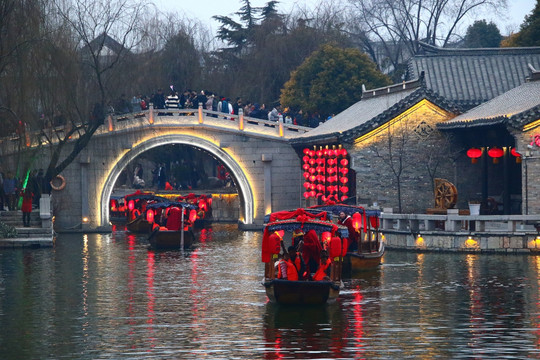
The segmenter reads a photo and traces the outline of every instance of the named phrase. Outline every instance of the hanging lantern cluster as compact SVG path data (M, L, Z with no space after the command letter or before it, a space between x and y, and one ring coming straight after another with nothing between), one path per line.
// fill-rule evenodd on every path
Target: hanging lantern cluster
M505 148L496 147L492 147L487 150L487 155L492 158L493 164L499 164L499 159L505 155ZM475 148L473 147L468 150L466 154L471 159L471 163L475 164L479 158L483 155L485 148ZM521 163L521 154L517 152L515 148L511 148L510 152L515 158L516 163Z
M323 202L332 201L340 202L345 201L348 197L349 166L348 153L346 149L334 146L331 149L327 146L311 149L306 147L303 151L302 165L304 181L304 198L320 198Z

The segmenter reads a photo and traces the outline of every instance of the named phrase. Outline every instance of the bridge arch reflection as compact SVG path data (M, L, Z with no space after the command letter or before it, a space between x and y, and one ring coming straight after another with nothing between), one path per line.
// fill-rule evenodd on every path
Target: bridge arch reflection
M216 144L205 139L190 135L180 134L167 134L148 139L138 144L126 152L112 168L102 186L100 203L101 221L102 226L109 224L109 200L116 182L121 173L127 166L132 161L141 154L153 148L165 145L174 144L178 144L187 145L204 150L211 154L222 162L230 171L235 180L240 197L241 209L241 218L244 224L252 224L254 215L254 193L246 174L238 162L230 155Z

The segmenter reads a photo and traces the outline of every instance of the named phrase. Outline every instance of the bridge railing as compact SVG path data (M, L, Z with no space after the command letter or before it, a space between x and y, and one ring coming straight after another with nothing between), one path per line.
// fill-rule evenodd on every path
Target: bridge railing
M183 117L184 123L195 125L208 123L214 126L222 126L232 130L245 131L270 135L280 137L288 137L307 132L312 128L285 123L282 117L277 121L273 121L245 116L240 108L240 114L228 114L204 109L201 103L198 109L155 109L151 108L143 111L118 115L108 114L103 125L94 133L97 135L129 128L170 123L171 117ZM64 134L71 129L71 124L46 128L38 131L29 131L22 140L19 134L12 134L0 138L0 155L18 152L19 147L36 147L49 142L46 138L52 139L53 144L58 142L58 137L63 138ZM76 140L79 135L76 131L71 138Z

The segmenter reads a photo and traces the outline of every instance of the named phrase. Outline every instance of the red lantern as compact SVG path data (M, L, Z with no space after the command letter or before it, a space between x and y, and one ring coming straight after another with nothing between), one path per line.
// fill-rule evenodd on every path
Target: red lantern
M340 164L343 166L347 166L349 162L348 161L347 159L341 159Z
M349 198L345 195L344 194L341 198L341 200L342 202L348 199Z
M306 199L310 197L309 192L305 191L307 192L304 192L303 196L305 197L303 198L307 198Z
M496 164L497 164L499 160L498 159L504 155L504 151L501 148L495 147L493 148L492 148L488 151L488 155L493 158L493 163Z
M353 214L352 219L354 229L357 231L362 227L362 217L360 213L357 212Z
M152 210L148 210L146 214L146 218L149 223L153 223L154 221L154 212Z
M308 189L310 186L310 182L304 182L303 186L304 186L305 189Z
M304 172L303 175L304 178L307 179L311 176L310 175L309 172Z
M316 196L316 192L313 190L312 191L311 190L309 194L311 197L315 197Z
M343 156L347 156L348 153L346 149L344 147L341 151L341 155Z
M312 165L314 165L316 162L316 160L312 158L312 159L309 160L309 164Z
M317 156L320 157L324 154L323 153L321 150L318 150L316 153Z
M197 211L193 209L191 210L190 211L189 216L189 220L192 224L196 219L197 217Z
M207 209L207 204L205 200L200 200L198 204L199 209L203 210L204 211L208 210Z
M331 233L327 231L321 234L321 239L326 248L329 241L330 241L331 237Z
M348 178L346 177L341 177L340 179L341 183L346 184L348 182Z
M521 163L522 159L521 154L517 152L518 151L514 148L512 148L511 153L516 159L515 158L516 163Z
M303 164L302 168L303 168L304 171L307 171L310 167L310 165L308 164Z
M316 176L315 175L311 175L310 177L309 175L309 179L311 182L315 182L316 180Z
M340 189L341 192L345 194L348 193L349 188L346 186L341 186Z
M130 200L128 203L128 208L131 212L134 208L135 204L133 200Z
M471 157L471 163L475 164L476 162L477 164L477 159L481 157L482 155L482 150L477 148L472 148L467 151L467 155L470 159Z
M308 170L310 174L314 174L316 172L315 168L309 168L309 170Z
M309 161L309 157L307 156L305 156L302 158L304 163L310 162Z
M310 149L309 148L305 148L304 150L303 148L303 152L306 156L307 155L310 153Z

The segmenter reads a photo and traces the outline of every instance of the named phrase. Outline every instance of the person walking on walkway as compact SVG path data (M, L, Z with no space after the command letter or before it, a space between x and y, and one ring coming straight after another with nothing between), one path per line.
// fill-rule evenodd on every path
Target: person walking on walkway
M7 176L4 180L3 184L3 188L6 199L8 205L8 209L11 211L16 210L17 206L16 201L17 197L16 188L16 180L14 177L12 172L8 172Z

